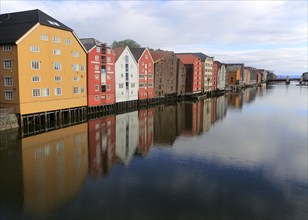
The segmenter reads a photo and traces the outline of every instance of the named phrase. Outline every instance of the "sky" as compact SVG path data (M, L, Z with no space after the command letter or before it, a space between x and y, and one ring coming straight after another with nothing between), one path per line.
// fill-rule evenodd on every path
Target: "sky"
M156 49L171 50L175 52L202 52L223 63L243 63L247 66L271 70L278 75L298 75L308 71L308 29L308 5L307 1L290 0L286 1L244 1L240 0L234 1L214 1L210 0L198 1L88 1L65 1L61 0L47 1L24 1L0 0L0 14L35 9L39 9L73 29L80 38L93 37L103 42L110 44L115 40L133 39L142 46Z

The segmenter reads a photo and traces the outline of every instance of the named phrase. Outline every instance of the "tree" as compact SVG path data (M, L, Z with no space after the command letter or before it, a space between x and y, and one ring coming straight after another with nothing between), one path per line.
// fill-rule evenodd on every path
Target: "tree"
M112 45L111 43L111 48L113 49L119 47L123 47L127 46L131 48L139 48L142 46L135 41L131 39L124 39L126 40L118 41L113 41Z

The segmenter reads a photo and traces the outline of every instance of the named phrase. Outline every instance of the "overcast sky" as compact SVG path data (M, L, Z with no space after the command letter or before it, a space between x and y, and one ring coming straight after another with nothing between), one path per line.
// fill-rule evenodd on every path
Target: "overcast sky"
M93 37L101 41L110 44L115 40L119 41L130 38L145 47L165 49L177 52L202 52L210 56L214 56L215 60L228 63L232 62L243 63L247 66L272 70L279 75L297 75L307 71L308 48L307 19L307 1L215 1L60 1L22 1L0 0L0 13L6 13L34 9L39 9L72 28L80 38Z

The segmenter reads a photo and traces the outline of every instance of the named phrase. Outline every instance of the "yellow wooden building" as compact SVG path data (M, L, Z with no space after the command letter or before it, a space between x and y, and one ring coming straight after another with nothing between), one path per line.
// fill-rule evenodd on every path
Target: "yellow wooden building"
M22 115L66 109L77 108L87 105L87 94L86 51L73 30L62 23L39 10L30 10L21 12L2 14L0 16L0 102L0 108L14 108L15 113Z

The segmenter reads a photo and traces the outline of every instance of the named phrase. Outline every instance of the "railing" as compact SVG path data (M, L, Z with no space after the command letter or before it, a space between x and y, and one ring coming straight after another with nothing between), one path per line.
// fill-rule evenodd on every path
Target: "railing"
M9 114L14 114L14 108L0 108L0 117L3 117L8 115Z

